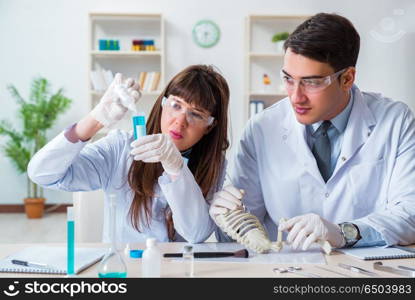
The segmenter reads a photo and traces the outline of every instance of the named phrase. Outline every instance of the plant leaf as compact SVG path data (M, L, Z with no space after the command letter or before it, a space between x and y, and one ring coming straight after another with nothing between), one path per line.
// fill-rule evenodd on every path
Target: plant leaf
M29 150L25 148L20 144L15 143L12 139L4 146L4 151L6 156L10 158L11 158L12 162L18 171L18 172L22 174L26 172L28 163L29 163L31 155Z
M7 87L7 88L14 99L16 99L16 101L20 104L25 103L25 100L21 97L20 93L19 93L14 85L10 85L8 86Z
M31 89L30 100L31 101L35 103L40 103L38 102L46 101L49 93L49 84L46 78L38 77L33 80Z

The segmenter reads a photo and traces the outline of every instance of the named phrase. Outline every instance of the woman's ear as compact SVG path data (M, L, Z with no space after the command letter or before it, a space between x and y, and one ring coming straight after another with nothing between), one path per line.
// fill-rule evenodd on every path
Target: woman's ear
M206 135L217 125L217 121L215 119L214 121L211 125L207 127L205 132L204 135Z

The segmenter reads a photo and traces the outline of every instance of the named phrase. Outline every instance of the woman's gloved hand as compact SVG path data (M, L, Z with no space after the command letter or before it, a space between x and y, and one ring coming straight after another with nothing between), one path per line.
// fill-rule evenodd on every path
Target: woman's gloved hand
M110 127L123 118L126 113L129 109L136 112L136 104L141 96L139 84L131 78L127 78L124 82L122 74L117 73L114 78L114 79L98 103L90 113L92 117L106 127Z
M132 149L130 153L134 158L134 160L142 160L143 162L150 163L160 162L168 175L178 176L183 166L183 159L179 151L171 139L167 134L154 134L141 137L130 144L133 149Z

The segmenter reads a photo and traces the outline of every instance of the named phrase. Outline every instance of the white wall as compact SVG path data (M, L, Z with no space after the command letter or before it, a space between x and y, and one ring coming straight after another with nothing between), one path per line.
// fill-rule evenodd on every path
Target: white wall
M240 104L243 99L243 80L244 18L249 14L313 14L319 12L336 12L349 18L355 25L361 35L362 41L361 53L359 58L357 82L362 89L381 92L394 99L403 101L415 108L413 73L415 62L413 58L415 42L415 3L410 0L337 1L329 0L297 0L285 1L275 0L235 1L211 0L207 1L195 0L131 0L115 1L105 0L74 1L54 0L0 0L0 119L9 118L19 124L15 117L17 107L5 88L12 82L26 98L29 85L34 76L41 75L51 80L54 88L65 87L66 95L75 100L69 112L60 118L58 123L49 133L50 139L68 125L76 121L87 113L88 105L87 83L88 39L88 11L106 11L150 13L163 13L166 22L167 68L166 80L187 65L198 63L215 64L223 73L227 79L231 89L231 116L233 131L233 145L241 133L244 125L240 112ZM0 204L19 203L25 196L26 185L24 176L18 176L8 159L1 153L0 160ZM213 19L220 27L222 35L218 45L210 49L199 48L192 42L191 31L194 24L201 18ZM394 30L386 17L394 17L398 28L405 31L404 37L390 43L374 38L370 31L374 29L387 33ZM66 203L71 201L71 194L63 192L45 191L49 203ZM0 138L0 144L4 143L4 138Z

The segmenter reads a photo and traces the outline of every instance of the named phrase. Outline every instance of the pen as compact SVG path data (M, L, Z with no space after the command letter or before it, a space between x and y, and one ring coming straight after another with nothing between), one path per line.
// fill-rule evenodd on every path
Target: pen
M47 264L43 264L34 262L23 261L21 260L17 260L13 259L15 260L11 260L12 263L17 265L21 265L29 267L40 268L50 268Z

